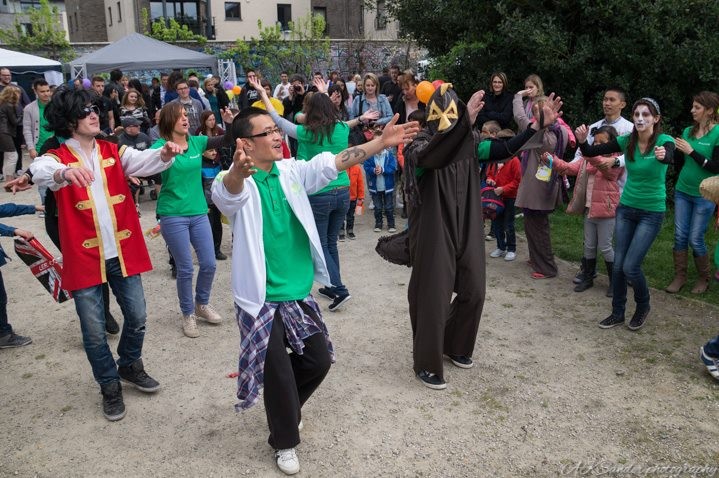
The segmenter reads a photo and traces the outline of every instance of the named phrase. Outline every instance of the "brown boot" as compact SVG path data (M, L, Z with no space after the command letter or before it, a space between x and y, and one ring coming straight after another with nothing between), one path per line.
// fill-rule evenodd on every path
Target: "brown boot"
M701 294L707 291L710 282L711 272L711 267L708 254L698 257L694 257L695 264L697 269L698 275L697 281L691 291L694 294Z
M673 251L673 256L675 272L675 276L673 280L665 289L666 292L671 293L678 293L687 281L687 274L688 254L687 249L683 251Z

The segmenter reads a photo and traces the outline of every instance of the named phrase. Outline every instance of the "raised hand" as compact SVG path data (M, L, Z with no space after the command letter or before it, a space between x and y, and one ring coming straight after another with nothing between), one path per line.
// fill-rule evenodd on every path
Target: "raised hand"
M467 104L467 110L469 118L471 124L474 124L476 117L484 106L484 102L483 99L485 94L484 90L479 90L474 93L470 99Z
M585 143L588 135L588 130L587 125L583 124L581 125L575 129L575 136L578 144Z
M409 142L416 136L420 129L418 121L410 122L399 125L396 124L399 118L399 114L395 114L391 120L385 126L381 137L381 141L384 147L398 146L400 144Z
M231 172L242 177L242 179L246 179L257 171L254 168L254 163L250 157L245 152L242 146L240 139L236 139L236 150L233 156L233 166Z
M264 88L261 84L258 78L254 78L250 77L249 79L248 77L248 82L260 95L263 98L267 96L267 93Z
M313 84L317 89L319 93L327 93L328 87L327 83L324 82L324 80L316 77L313 80Z

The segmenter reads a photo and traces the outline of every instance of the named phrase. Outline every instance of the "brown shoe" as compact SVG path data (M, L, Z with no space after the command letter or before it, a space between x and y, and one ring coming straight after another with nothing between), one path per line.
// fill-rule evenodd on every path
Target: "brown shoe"
M698 272L698 276L697 281L691 291L694 294L702 294L708 290L711 276L711 266L708 254L698 257L694 257L695 264Z
M675 293L679 292L686 282L687 278L688 253L685 249L684 251L673 251L673 256L675 272L675 276L673 280L665 289L666 292L671 293Z

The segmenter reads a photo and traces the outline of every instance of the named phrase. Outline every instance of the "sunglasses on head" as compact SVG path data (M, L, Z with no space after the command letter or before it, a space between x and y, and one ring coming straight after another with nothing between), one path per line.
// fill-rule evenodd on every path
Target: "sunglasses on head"
M81 113L78 115L78 119L83 119L93 113L97 115L98 116L100 115L100 111L98 106L94 105L87 105L81 109Z

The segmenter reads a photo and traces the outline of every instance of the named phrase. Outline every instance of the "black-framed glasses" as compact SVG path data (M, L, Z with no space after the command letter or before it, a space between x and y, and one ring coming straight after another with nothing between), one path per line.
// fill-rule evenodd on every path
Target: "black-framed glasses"
M77 119L83 119L93 113L97 115L98 117L100 114L100 110L98 106L94 105L87 105L81 109L81 112Z
M260 133L254 135L246 136L245 139L264 137L276 134L282 135L282 131L280 128L276 127L271 129L270 129Z

